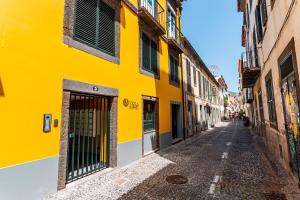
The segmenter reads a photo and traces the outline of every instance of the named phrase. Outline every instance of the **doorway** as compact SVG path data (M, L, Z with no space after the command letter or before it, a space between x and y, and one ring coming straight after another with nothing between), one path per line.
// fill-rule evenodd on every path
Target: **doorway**
M158 124L158 103L156 99L151 97L144 97L143 102L143 155L147 155L156 151L159 149L159 145Z
M193 134L193 119L194 121L193 116L193 105L192 101L188 101L188 126L189 132L188 136L192 136Z
M171 109L172 117L171 115L172 125L172 139L175 140L179 138L180 121L180 105L175 104L171 104Z
M69 117L68 140L67 166L66 182L69 183L88 175L109 167L110 146L109 142L110 132L109 134L110 126L110 109L111 99L107 97L76 93L71 93L69 105Z
M299 170L297 152L299 149L298 145L299 139L299 112L296 82L294 73L293 62L293 57L291 52L284 60L280 65L280 69L282 82L281 83L282 91L282 95L285 118L285 126L287 134L287 138L289 150L290 160L290 166L294 174L298 176Z

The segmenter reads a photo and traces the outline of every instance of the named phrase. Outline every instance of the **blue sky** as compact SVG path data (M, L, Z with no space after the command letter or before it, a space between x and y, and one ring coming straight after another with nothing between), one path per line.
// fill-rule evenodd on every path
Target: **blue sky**
M207 66L214 65L219 66L220 72L224 77L226 81L230 91L234 91L237 92L238 88L238 68L237 63L243 50L241 46L241 37L242 15L237 12L237 0L188 0L183 4L182 23L183 33L190 41Z

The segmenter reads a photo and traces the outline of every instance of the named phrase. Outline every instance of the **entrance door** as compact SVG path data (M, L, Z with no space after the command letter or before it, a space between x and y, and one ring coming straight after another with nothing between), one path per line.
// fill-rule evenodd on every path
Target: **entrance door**
M191 101L188 101L188 127L190 131L190 134L188 135L193 135L193 105Z
M172 109L171 113L172 111L172 138L173 140L178 138L179 124L179 105L173 104L172 103L171 111Z
M299 115L298 102L294 75L290 75L282 82L283 96L284 105L285 111L285 122L288 135L288 140L289 148L290 152L291 164L292 169L295 174L298 173L297 150L297 145L299 133L299 127L298 129L299 121Z
M176 16L173 10L170 9L172 8L168 8L167 14L168 16L168 37L175 39L176 39Z
M149 13L154 17L156 17L155 12L155 3L154 5L155 1L154 3L155 0L144 0L146 1L142 1L144 5L142 6L145 6Z
M109 147L110 113L110 98L98 96L71 93L70 99L69 114L68 144L68 151L67 158L68 156L67 169L67 183L74 181L87 175L103 169L109 167L109 154L110 152Z
M158 116L156 112L156 102L154 101L148 100L144 100L143 105L143 151L144 155L146 155L153 152L159 148L158 142L158 138L157 121L156 116Z
M297 91L295 77L293 69L293 57L291 53L284 61L280 66L282 81L282 92L283 104L285 112L285 127L286 127L288 143L290 156L290 163L292 170L294 174L298 174L298 161L297 154L298 146L297 146L299 139L299 110L298 105Z
M264 139L266 140L266 133L265 124L264 111L263 106L262 95L261 91L259 91L258 96L259 104L259 108L260 122L259 122L261 133Z

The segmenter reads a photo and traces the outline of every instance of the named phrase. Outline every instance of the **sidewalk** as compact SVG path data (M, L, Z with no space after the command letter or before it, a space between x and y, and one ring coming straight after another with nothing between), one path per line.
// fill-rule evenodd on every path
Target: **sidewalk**
M157 172L166 167L172 164L172 162L159 156L158 154L153 154L122 168L118 168L113 170L109 170L105 173L97 173L74 183L72 183L65 189L53 195L44 198L48 200L52 200L79 199L77 200L96 199L94 200L104 199L111 200L120 198L121 196L129 191Z

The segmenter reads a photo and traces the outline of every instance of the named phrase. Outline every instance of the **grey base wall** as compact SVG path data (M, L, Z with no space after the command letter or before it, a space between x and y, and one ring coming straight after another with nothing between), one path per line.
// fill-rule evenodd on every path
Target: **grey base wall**
M122 167L131 163L137 160L142 158L142 139L118 144L117 151L117 167Z
M173 141L172 142L173 138L172 140L172 134L171 132L167 132L167 133L160 134L160 139L159 137L160 141L160 149L163 149L168 147L171 146Z
M57 192L58 168L58 164L59 156L53 157L35 161L10 167L0 169L0 199L7 200L40 200L45 196Z
M158 141L157 134L154 130L154 132L146 133L144 133L144 155L146 155L152 152L153 152L158 149Z

